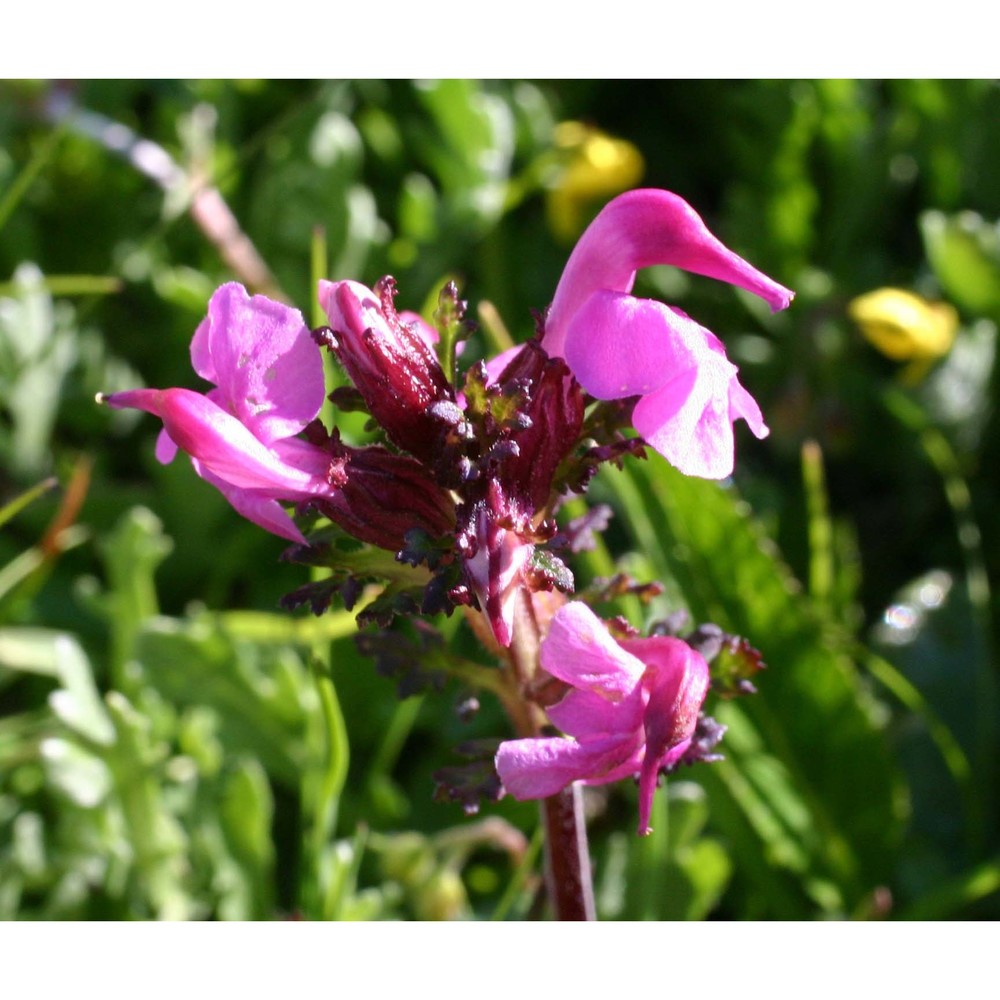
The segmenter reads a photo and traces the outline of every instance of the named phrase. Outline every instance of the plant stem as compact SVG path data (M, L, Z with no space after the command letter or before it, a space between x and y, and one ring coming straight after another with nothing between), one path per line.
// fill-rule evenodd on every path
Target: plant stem
M582 804L582 790L580 784L574 783L557 794L542 801L541 808L546 837L546 883L549 897L556 919L564 921L587 921L596 919L589 854Z
M580 787L574 784L541 802L541 815L545 836L546 886L553 913L557 920L596 920L589 854ZM539 736L546 720L538 705L531 700L528 693L536 678L539 666L540 628L535 616L530 594L525 589L518 593L512 641L509 650L510 669L504 672L518 694L513 705L506 698L504 704L520 736Z

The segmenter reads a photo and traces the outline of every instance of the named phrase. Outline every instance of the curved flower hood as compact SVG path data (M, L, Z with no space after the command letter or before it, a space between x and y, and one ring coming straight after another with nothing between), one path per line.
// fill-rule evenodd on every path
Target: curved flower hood
M737 370L714 335L678 309L630 294L638 268L664 263L739 286L763 298L775 312L788 306L794 294L733 253L712 235L696 212L679 196L663 190L643 189L626 193L608 204L584 233L569 258L547 315L542 345L550 355L563 356L585 390L599 400L640 396L634 415L635 430L682 472L708 478L723 478L733 471L733 421L743 417L758 438L769 433L756 402L737 380Z

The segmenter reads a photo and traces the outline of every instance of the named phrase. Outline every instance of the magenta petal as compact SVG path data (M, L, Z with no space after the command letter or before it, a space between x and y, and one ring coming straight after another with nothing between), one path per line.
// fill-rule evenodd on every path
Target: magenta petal
M650 758L647 751L647 756L642 765L639 783L639 821L637 833L641 836L646 836L653 832L649 824L653 800L659 777L659 762L654 758Z
M515 611L522 571L529 562L534 551L534 545L526 542L514 531L498 527L483 510L478 518L477 529L477 550L475 555L466 560L466 569L478 601L488 620L497 642L504 647L509 646L512 638Z
M545 710L549 720L563 732L579 740L614 734L620 735L642 727L644 703L641 688L637 685L630 695L617 703L591 691L579 689L573 689L566 693L560 701Z
M586 300L570 321L565 341L565 360L586 392L599 399L613 399L648 393L658 388L677 371L689 368L696 364L696 357L689 344L691 326L697 326L689 318L659 302L610 291L597 291Z
M600 289L630 292L638 269L657 264L667 264L739 286L763 298L775 311L787 307L794 294L772 280L727 248L711 234L697 213L679 196L663 190L641 189L624 193L605 206L581 237L571 255L556 290L547 318L543 345L550 355L563 355L569 321L592 293Z
M154 452L157 459L161 464L169 464L176 456L178 450L177 446L171 439L165 429L162 429L157 438Z
M614 735L582 744L563 738L536 738L507 741L501 744L495 758L496 768L505 789L517 800L544 798L556 793L574 781L597 778L620 766L632 753L634 744Z
M192 366L197 374L214 385L218 384L219 378L211 352L210 334L212 325L212 319L210 313L200 322L193 336L190 347L190 354Z
M554 676L578 688L588 689L613 701L619 701L634 690L645 669L643 662L625 651L611 636L605 626L589 607L581 602L570 602L561 608L552 619L549 632L541 647L541 662L544 669Z
M319 281L318 297L320 304L327 315L331 328L339 335L360 340L366 331L373 331L377 339L396 344L399 340L384 314L381 303L375 292L358 282L348 280L333 282ZM358 365L365 365L365 353L355 349L351 354Z
M583 784L590 786L596 786L635 777L640 772L642 763L644 746L640 731L631 744L631 752L623 757L622 762L597 776L589 776L583 780Z
M769 429L765 423L759 406L756 401L734 376L729 385L730 417L732 421L741 418L745 419L753 434L760 440L769 435Z
M709 670L704 658L683 641L672 637L653 637L629 642L630 647L641 654L649 668L643 683L650 695L645 713L645 754L640 775L639 795L640 815L638 832L642 835L650 833L649 818L660 769L678 759L690 743L709 684Z
M722 479L732 474L734 463L734 438L729 413L728 392L725 386L706 384L706 371L688 371L656 392L640 399L633 413L633 425L646 441L684 474L713 479Z
M715 335L692 320L679 310L663 307L675 315L675 333L682 338L693 359L692 367L679 371L673 379L639 401L633 413L633 426L650 444L684 474L717 479L731 475L734 462L732 421L741 414L732 412L732 386L736 381L737 369L726 357L724 347ZM736 394L737 405L752 416L750 396ZM755 416L760 428L764 425L758 409Z
M326 481L316 473L323 463L321 449L312 449L305 453L311 460L309 467L289 465L254 436L241 422L203 395L184 389L177 388L165 390L140 389L105 396L105 402L115 408L138 408L159 416L169 437L176 445L232 486L268 492L271 496L292 499L304 498L327 489ZM306 450L311 447L300 442Z
M680 638L657 636L630 642L632 650L641 649L641 655L648 668L644 683L649 695L645 713L647 756L659 760L676 745L691 738L709 686L709 670L705 659Z
M230 504L241 516L276 535L296 543L305 544L306 539L296 526L293 520L277 501L232 486L211 472L195 460L193 464L201 477L219 490Z
M318 413L325 395L321 353L299 311L259 295L249 297L242 285L230 283L218 288L209 303L207 337L202 323L192 342L192 360L197 371L217 384L228 409L264 444L299 433Z

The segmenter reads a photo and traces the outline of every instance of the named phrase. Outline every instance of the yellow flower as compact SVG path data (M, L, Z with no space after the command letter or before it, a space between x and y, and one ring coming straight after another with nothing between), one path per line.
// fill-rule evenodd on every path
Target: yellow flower
M550 226L557 237L568 241L577 237L588 221L585 210L589 204L613 196L634 186L642 176L645 165L640 151L628 141L612 137L598 129L580 122L566 121L557 125L554 131L554 143L565 164L547 195L547 213Z
M883 288L865 294L853 300L848 307L848 313L859 326L862 333L878 350L893 360L910 362L903 374L908 381L918 381L927 371L935 360L945 355L953 344L959 324L957 312L950 304L930 302L915 294L901 289Z

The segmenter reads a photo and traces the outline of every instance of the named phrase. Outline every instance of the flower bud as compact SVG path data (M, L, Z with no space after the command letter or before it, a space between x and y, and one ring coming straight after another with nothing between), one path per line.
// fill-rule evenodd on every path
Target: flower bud
M354 281L320 282L319 297L330 323L330 329L316 330L316 341L334 352L363 398L371 415L383 428L391 441L425 462L433 459L440 436L453 426L434 404L445 401L454 403L455 395L421 326L401 320L394 307L395 281L390 277L383 277L373 291Z
M520 500L525 508L533 513L547 506L556 470L578 440L583 421L584 407L583 393L564 362L557 358L549 358L537 342L532 341L516 354L497 380L498 386L517 381L527 386L528 398L523 411L527 426L511 436L518 448L504 461L501 474L506 492Z
M394 552L404 549L407 533L415 529L423 531L434 539L454 532L454 505L450 495L431 480L422 465L411 458L395 454L380 446L351 448L334 437L327 444L331 456L328 479L334 491L307 501L307 507L318 511L356 538Z

